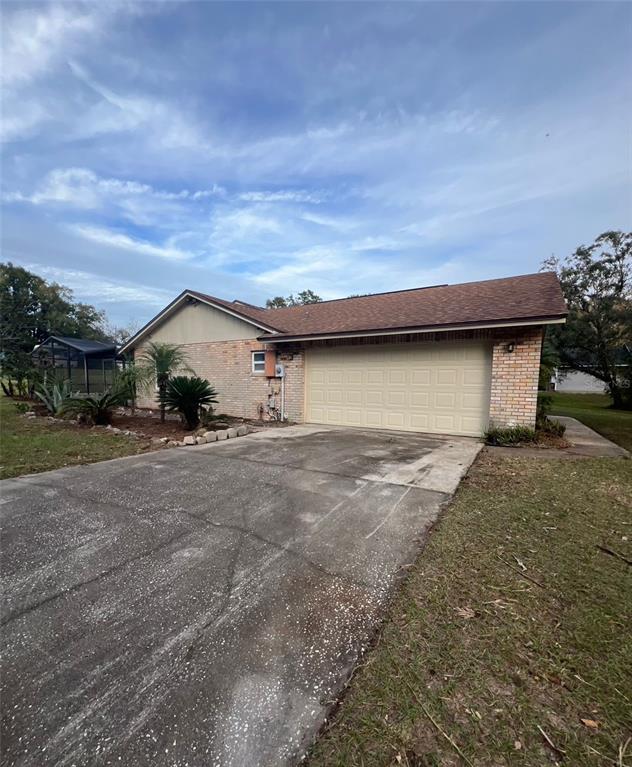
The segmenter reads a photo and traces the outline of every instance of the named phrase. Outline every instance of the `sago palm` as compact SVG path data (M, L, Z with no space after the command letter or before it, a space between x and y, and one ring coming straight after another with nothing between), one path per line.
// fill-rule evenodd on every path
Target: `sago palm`
M212 404L217 403L217 392L207 381L198 377L177 376L168 380L164 393L161 399L161 405L170 411L175 411L180 413L186 422L188 429L194 429L199 425L201 408Z
M182 347L174 344L155 342L149 342L139 360L140 364L144 367L147 373L145 383L149 385L156 385L158 389L158 399L160 406L161 422L165 422L165 406L163 401L169 379L172 374L177 371L185 371L195 373L188 364L186 354Z
M60 412L64 414L82 415L90 422L96 425L106 425L110 423L113 409L125 403L125 391L115 388L109 389L102 393L83 397L79 396L68 399L61 405Z

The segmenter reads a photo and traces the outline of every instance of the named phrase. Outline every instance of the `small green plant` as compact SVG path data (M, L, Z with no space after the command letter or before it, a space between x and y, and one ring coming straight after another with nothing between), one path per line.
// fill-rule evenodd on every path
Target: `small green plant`
M218 420L218 417L214 413L212 405L207 406L209 407L202 407L200 410L200 422L202 426L212 426L214 422Z
M538 433L542 433L550 436L559 437L563 437L567 427L558 420L546 417L543 421L538 422L536 429Z
M101 394L83 397L79 396L71 398L65 401L61 409L61 413L78 416L95 425L106 425L110 423L113 409L123 404L126 399L126 393L121 387L107 390Z
M34 394L45 406L48 411L51 415L61 414L62 406L72 397L71 384L70 380L66 380L61 383L57 382L54 378L48 379L45 378L43 382L36 387Z
M557 437L562 437L566 431L566 427L560 422L549 417L553 404L553 398L551 394L540 392L538 394L536 417L536 433Z
M487 444L498 446L507 446L537 442L537 435L534 429L524 426L504 427L506 428L493 427L487 430L485 434L485 440Z
M193 430L199 425L201 410L217 402L217 393L207 380L198 377L176 376L168 380L164 393L161 397L161 405L167 411L180 413L188 428Z
M553 402L553 396L547 392L539 391L537 397L536 419L546 418L551 413Z
M22 401L15 401L14 405L18 413L23 414L31 410L31 406L27 403Z

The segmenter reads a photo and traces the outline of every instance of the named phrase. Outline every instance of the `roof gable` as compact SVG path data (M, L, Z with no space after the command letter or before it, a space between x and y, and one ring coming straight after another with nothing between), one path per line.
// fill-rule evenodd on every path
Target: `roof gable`
M145 325L121 347L120 352L123 353L132 349L149 333L174 314L189 301L200 301L220 311L228 314L251 325L261 331L269 333L277 332L275 328L253 316L249 316L240 310L241 304L235 307L229 302L192 290L185 290Z

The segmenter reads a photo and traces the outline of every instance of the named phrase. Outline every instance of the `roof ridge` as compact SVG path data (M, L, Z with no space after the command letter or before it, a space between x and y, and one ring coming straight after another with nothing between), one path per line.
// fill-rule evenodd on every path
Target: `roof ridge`
M378 296L400 293L406 293L444 287L449 287L448 283L443 284L431 285L413 288L403 289L373 293L354 295L332 299L328 299L301 304L297 304L283 307L266 307L262 309L265 311L274 311L288 309L304 308L309 306L363 298L370 298Z

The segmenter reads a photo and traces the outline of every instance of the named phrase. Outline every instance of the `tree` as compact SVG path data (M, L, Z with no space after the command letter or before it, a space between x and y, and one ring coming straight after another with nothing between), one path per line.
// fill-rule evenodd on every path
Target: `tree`
M540 361L538 388L541 391L548 391L552 376L555 370L560 364L559 357L550 339L546 338L543 344Z
M165 421L165 407L164 400L168 382L172 373L178 370L184 370L196 374L187 363L186 353L181 346L167 343L150 342L139 359L139 363L145 371L143 382L146 386L155 384L158 388L158 399L160 406L161 423Z
M108 323L105 326L104 331L111 342L116 344L118 347L122 347L130 338L136 334L140 327L140 323L135 320L131 320L126 326L119 326Z
M604 382L612 398L614 407L632 406L632 399L624 381L626 366L632 364L632 262L632 232L607 231L596 238L592 245L578 247L574 253L562 263L553 257L544 262L544 267L556 271L560 280L569 311L566 324L552 327L549 338L562 364L576 370L585 372Z
M323 299L311 290L307 289L298 293L296 297L292 294L286 297L279 296L266 300L266 308L282 308L309 304L321 302Z
M9 262L0 264L0 347L3 373L19 382L26 378L32 367L30 354L34 346L53 334L80 337L96 340L108 340L104 327L104 314L91 305L75 302L71 290L54 282L50 283L33 273Z

